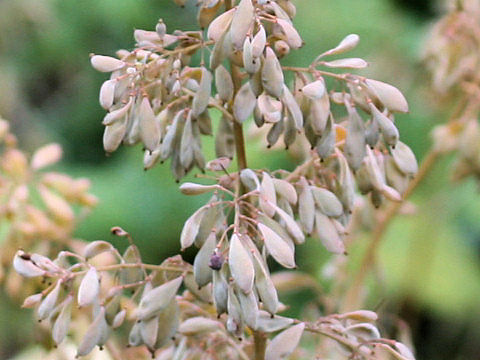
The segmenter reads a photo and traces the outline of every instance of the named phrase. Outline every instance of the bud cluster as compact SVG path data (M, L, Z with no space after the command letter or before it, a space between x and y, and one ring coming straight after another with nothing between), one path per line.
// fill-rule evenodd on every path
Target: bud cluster
M34 249L43 253L50 254L56 251L55 244L70 245L73 228L81 217L86 215L97 203L96 197L89 193L90 183L87 179L74 179L64 174L56 172L45 172L44 169L58 162L62 156L62 148L57 144L51 144L41 147L30 157L17 147L17 139L10 131L9 122L0 118L0 144L1 148L0 159L0 215L5 231L2 239L0 261L0 283L6 278L8 291L12 296L20 292L21 280L14 272L4 273L10 266L12 257L19 247Z
M480 106L480 79L478 75L480 71L480 6L477 1L462 0L456 3L451 9L434 27L427 43L425 61L432 75L433 87L436 93L452 98L453 101L458 102L456 95L461 95L460 109L447 124L437 126L433 132L434 150L441 154L456 151L457 155L452 174L453 180L461 180L471 175L480 180L480 130L478 121Z
M334 48L321 53L307 68L284 67L279 60L293 50L304 44L292 21L296 11L290 0L199 0L198 22L206 31L175 31L169 34L163 21L159 21L154 31L135 30L136 47L133 51L119 50L116 57L91 55L91 64L96 70L112 73L100 88L100 103L108 112L104 118L104 148L109 153L124 145L143 144L145 170L170 158L173 175L178 181L194 167L213 172L213 185L183 183L179 190L186 195L212 194L208 203L198 209L185 223L180 238L182 250L194 245L199 249L192 266L177 257L168 259L160 265L144 265L133 242L122 256L108 242L96 241L88 245L81 254L61 252L55 261L18 251L14 261L15 269L24 276L53 278L53 284L28 302L36 306L38 318L50 320L54 342L61 343L70 327L71 305L76 297L79 307L91 307L91 324L79 345L78 356L88 355L95 346L103 346L112 330L131 320L129 345L143 345L162 359L201 359L210 352L221 358L248 359L258 352L265 352L257 358L285 359L296 350L304 331L325 335L340 344L351 359L414 359L409 350L401 344L383 339L374 325L376 315L368 311L323 317L313 324L278 316L285 307L280 301L268 264L269 256L286 269L296 269L295 248L310 236L318 239L328 251L340 255L346 252L343 238L347 231L358 193L368 195L376 207L387 201L401 201L409 181L417 171L417 162L411 149L400 141L393 114L408 112L408 105L402 93L392 85L353 74L328 72L330 68L343 71L361 69L369 64L360 58L330 58L354 49L360 40L357 34L348 35ZM304 163L291 172L249 169L244 158L242 126L251 118L258 128L267 128L266 140L270 148L282 140L286 149L299 143L309 144ZM202 150L202 135L214 135L217 159L207 162ZM97 266L90 259L104 253L113 254L113 264ZM236 155L239 171L229 173L230 162ZM287 71L293 72L294 83L289 87L285 81ZM125 231L116 228L114 234L132 239ZM267 349L259 349L258 336L263 337ZM267 345L265 335L279 331ZM199 66L192 65L194 55L201 60ZM335 79L331 89L327 79Z

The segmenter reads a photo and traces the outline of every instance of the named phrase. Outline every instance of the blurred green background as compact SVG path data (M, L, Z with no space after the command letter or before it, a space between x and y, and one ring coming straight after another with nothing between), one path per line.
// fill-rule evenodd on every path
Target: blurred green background
M147 173L142 170L141 148L123 149L106 158L102 148L102 120L104 112L98 104L98 89L107 76L93 70L89 63L88 53L112 55L117 49L133 47L133 28L152 29L160 16L170 29L195 29L195 6L179 9L168 0L84 0L80 1L50 0L0 0L0 114L11 121L23 148L31 151L46 142L58 142L65 148L65 158L60 169L74 176L91 178L94 192L102 200L96 210L78 228L76 236L87 240L106 239L121 247L125 245L108 234L111 226L120 225L133 235L147 262L157 262L179 251L178 238L183 222L204 199L184 197L180 194L167 166L158 166ZM449 165L451 158L442 161L414 195L413 200L418 207L416 216L398 218L390 228L381 250L384 284L379 295L388 308L396 309L411 325L419 359L479 359L480 349L480 205L477 186L471 179L457 186L449 182ZM428 91L428 78L421 64L422 47L431 24L441 13L441 7L435 0L296 0L297 14L295 22L306 43L305 48L289 56L285 62L299 66L308 64L319 53L337 44L348 33L358 33L363 41L351 55L364 58L372 64L365 74L399 86L410 102L410 114L397 117L402 140L410 145L420 160L430 145L429 131L436 123L446 120L445 111ZM10 359L23 350L25 336L32 333L30 312L21 310L4 295L0 295L0 359ZM328 256L320 245L311 242L298 250L299 267L321 279L321 268ZM292 166L286 153L276 153L268 164L264 162L263 150L256 147L248 154L251 166L275 168ZM301 297L294 298L301 305Z

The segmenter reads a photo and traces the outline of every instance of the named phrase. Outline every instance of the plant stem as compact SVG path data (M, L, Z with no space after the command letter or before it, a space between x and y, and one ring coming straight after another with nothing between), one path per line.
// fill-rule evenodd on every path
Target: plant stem
M254 331L254 343L255 355L254 359L257 360L264 360L265 358L266 344L267 338L266 334L260 331Z
M382 215L378 222L378 224L373 231L372 235L372 239L369 244L353 283L346 295L342 311L352 311L361 306L362 298L362 289L364 281L370 270L374 266L376 259L379 245L389 225L404 203L430 171L438 158L440 154L432 148L427 154L424 159L415 178L411 181L405 193L401 202L392 202Z

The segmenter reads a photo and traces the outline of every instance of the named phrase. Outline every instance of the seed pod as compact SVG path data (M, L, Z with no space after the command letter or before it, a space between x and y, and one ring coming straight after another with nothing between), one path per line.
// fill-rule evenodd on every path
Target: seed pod
M257 323L257 330L262 331L268 333L272 333L277 331L282 330L289 326L293 324L294 320L290 318L279 316L272 317L270 313L260 310Z
M253 57L258 58L262 55L265 48L266 42L266 33L264 27L261 25L259 25L259 29L258 31L253 38L252 43L252 53Z
M325 95L326 91L325 85L323 79L321 80L317 80L304 86L301 90L303 95L312 100L317 100L321 98Z
M280 59L286 56L290 53L290 46L285 41L281 40L277 40L274 44L274 49L277 56Z
M232 43L235 49L241 49L244 42L246 36L252 26L255 19L255 9L253 5L251 0L241 0L234 15L232 20L230 32L232 37Z
M369 123L367 123L365 135L366 143L372 148L374 148L378 142L380 134L378 123L375 119L376 118L372 118Z
M258 314L258 304L257 299L254 292L252 290L249 294L245 294L241 291L237 291L237 297L239 301L242 315L242 318L245 322L251 329L256 330L257 326Z
M210 69L214 70L221 65L223 61L227 58L231 50L231 43L230 34L227 30L216 41L211 53L210 58Z
M180 143L180 163L183 168L188 169L191 165L193 161L194 155L194 150L193 145L195 141L193 134L193 124L191 115L191 111L186 120L183 130Z
M207 332L213 332L222 329L222 325L217 321L208 318L197 316L198 317L193 317L186 320L181 323L178 330L182 335L190 336L199 334Z
M249 169L242 169L240 173L240 179L243 185L250 191L256 190L260 190L260 183L257 176L253 170Z
M139 112L139 122L140 136L141 140L147 149L154 152L160 141L160 132L155 120L155 115L149 101L147 97L143 97L140 105Z
M261 71L259 71L250 76L249 84L252 91L256 97L260 96L260 94L264 91L262 83L262 75Z
M336 55L350 51L358 45L360 39L358 35L356 34L349 34L334 48L325 52L322 56L332 55Z
M243 321L241 313L241 309L239 301L235 294L233 286L229 286L228 289L228 304L227 302L228 316L226 326L228 331L232 333L236 334L240 336L243 330Z
M261 63L260 59L259 58L255 58L252 53L252 45L249 37L246 37L244 42L243 49L243 64L245 69L247 73L251 74L255 74L260 69Z
M210 97L211 91L212 76L210 72L204 67L201 68L202 73L202 77L201 77L199 90L195 94L192 104L192 111L191 111L193 118L197 118L200 114L204 112L208 105Z
M231 236L230 242L229 257L228 261L231 273L235 281L238 286L244 293L248 293L252 290L254 278L254 269L253 265L252 260L248 252L245 248L240 239L236 233Z
M317 211L315 214L315 230L317 236L328 251L338 254L342 254L346 251L343 243L333 223L328 217Z
M287 329L283 331L273 338L273 339L267 346L265 354L265 360L273 360L286 359L295 349L299 343L305 327L305 323L301 323Z
M143 274L141 269L137 268L125 268L120 270L120 284L128 284L135 283L139 281L143 278ZM122 257L124 262L128 264L138 263L140 261L138 258L138 250L135 245L130 245L125 251Z
M232 122L228 119L226 117L222 116L215 138L215 152L217 157L226 157L232 159L235 153L235 141L233 133L233 127Z
M42 293L38 293L29 296L25 299L21 307L24 308L32 308L36 306L41 300L43 296L43 294Z
M21 275L25 277L33 277L44 276L46 273L46 271L40 268L28 259L24 259L25 253L19 249L15 255L13 262L13 266L16 272Z
M339 315L340 320L341 319L349 319L354 321L365 322L374 322L378 319L378 315L375 312L367 310L358 310L356 311L350 312Z
M100 240L90 242L85 248L83 252L83 256L87 259L89 259L98 255L104 252L113 250L113 246L108 242Z
M275 208L277 212L281 219L285 222L286 228L288 232L294 239L297 244L301 244L305 241L305 237L301 229L292 217L283 210L277 206Z
M327 62L321 62L320 64L327 67L332 68L341 68L356 69L360 69L364 68L368 66L368 63L364 60L360 58L343 58L345 59L340 59Z
M277 195L284 197L285 197L290 204L295 205L297 202L297 193L295 189L292 184L291 184L287 181L282 179L272 178Z
M193 214L190 217L185 223L182 231L180 241L182 249L183 250L191 246L195 240L201 224L204 215L206 210L205 206L199 209Z
M314 224L314 215L315 207L313 195L309 185L305 178L301 176L299 183L299 202L298 211L300 222L304 230L307 234L311 234L313 230Z
M236 122L242 123L249 118L252 114L255 107L256 102L256 98L250 87L249 82L243 84L235 97L233 107L233 111Z
M187 183L183 183L180 187L180 191L185 195L198 195L213 191L217 189L218 189L218 185L203 185L194 183L186 182Z
M316 146L315 148L318 154L321 159L325 159L329 157L334 151L335 147L336 134L334 122L332 114L330 115L323 133L317 140Z
M346 212L352 211L354 205L355 195L355 183L354 179L347 162L345 158L339 150L336 154L338 155L339 167L339 174L337 180L337 188L335 193L340 201L341 201Z
M277 312L279 304L278 295L275 287L268 272L267 267L263 260L258 252L253 252L253 260L255 272L255 286L258 295L263 304L263 308L271 314L273 315Z
M284 77L282 69L280 64L273 50L269 47L267 47L266 50L265 60L263 65L262 74L262 85L266 92L273 96L278 98L282 96L284 89Z
M124 105L118 108L107 113L103 119L102 124L106 126L111 125L116 122L125 117L132 106L133 102L133 97L130 97L127 103Z
M143 344L143 341L140 332L141 322L135 322L130 331L128 339L128 345L131 346L139 346Z
M213 295L215 307L219 316L227 311L228 291L228 285L221 271L213 271Z
M268 148L273 147L277 142L284 131L284 119L279 119L281 120L275 123L274 123L267 134L267 135L266 139L268 144Z
M289 114L293 119L295 123L297 131L301 131L303 127L303 115L301 110L293 95L285 84L283 84L283 91L282 100L288 110Z
M272 206L276 205L276 197L275 188L272 179L268 173L264 172L262 174L262 181L260 187L259 204L262 211L266 213L268 217L273 217L275 213L275 208Z
M105 127L103 138L103 144L104 148L107 153L112 153L118 148L125 136L127 127L127 122L125 118L115 122Z
M322 135L326 127L327 123L330 113L330 102L329 97L327 93L325 93L324 96L317 100L312 100L311 102L310 111L308 117L312 128L316 135Z
M296 49L300 48L303 44L303 42L300 36L295 28L290 21L285 20L280 18L277 18L277 22L276 22L280 27L285 35L286 41L291 48Z
M183 276L180 276L155 288L151 290L143 296L141 300L136 314L138 320L144 320L152 317L156 315L167 307L172 299L174 298L183 280Z
M99 102L102 107L107 110L111 108L113 104L114 100L115 88L117 81L116 79L112 79L105 81L102 85L100 89L99 96Z
M167 305L166 309L162 311L158 317L158 321L159 325L158 329L157 340L155 346L157 349L165 346L175 335L179 326L179 318L180 314L179 307L175 299L172 299L168 305Z
M99 282L100 280L96 268L92 266L87 272L83 278L80 284L78 292L78 299L77 299L79 307L87 306L91 304L98 299L100 288Z
M375 95L379 100L389 111L394 112L404 112L404 113L409 111L408 104L405 98L401 92L395 87L389 84L379 81L370 79L366 79L365 83L368 87Z
M398 141L395 147L390 149L391 154L396 165L401 172L407 175L412 176L416 174L418 170L418 164L415 157L414 153L412 151L407 145L400 141Z
M407 346L402 343L395 341L395 347L396 349L402 357L408 360L415 360L415 358L412 352ZM403 359L399 357L399 359L403 360L405 359Z
M91 65L98 71L103 72L112 72L121 68L125 66L124 62L118 59L112 57L99 55L95 55L90 58Z
M231 163L231 159L227 157L222 157L215 159L208 162L206 166L206 169L212 171L224 171L229 168L229 167Z
M193 266L195 280L200 288L206 285L212 281L212 270L209 266L209 264L211 257L214 252L216 245L216 236L215 232L211 232L205 242L200 249L195 258Z
M354 336L358 338L359 340L364 341L370 341L372 340L381 338L380 334L377 328L373 325L369 323L362 323L358 324L352 325L346 328L346 333Z
M335 194L326 189L313 186L312 185L311 189L315 203L318 208L321 212L327 216L332 217L340 217L343 213L343 208L342 204L338 199Z
M42 186L38 186L38 190L40 195L48 210L55 218L62 222L68 223L74 220L74 214L72 209L68 202L61 197Z
M287 150L294 142L295 142L298 131L296 125L296 124L292 116L287 116L285 119L285 123L284 138L283 136L285 146Z
M215 82L217 91L220 98L223 102L229 102L233 98L234 88L233 81L229 72L225 68L224 66L218 66L215 71Z
M142 341L142 343L146 345L150 350L154 350L155 345L159 329L159 320L158 316L147 319L140 322L140 326L139 330Z
M43 146L36 151L32 157L31 164L32 169L36 170L41 169L50 165L57 163L61 159L62 155L62 149L60 145L54 143Z
M261 115L266 122L273 123L280 121L282 114L282 103L269 95L263 93L258 97L257 106L259 111Z
M278 234L268 227L261 223L258 223L258 227L264 239L264 243L267 249L270 254L278 263L287 268L295 268L294 251L287 244Z
M112 328L115 329L119 328L124 322L127 312L125 309L122 309L121 311L117 313L113 319L112 324Z
M370 109L375 120L378 124L381 131L384 139L387 145L394 147L397 143L399 138L399 133L392 120L391 120L377 109L373 103L369 103Z
M348 113L349 113L347 129L347 135L344 147L344 154L350 166L354 171L359 168L366 154L365 126L363 120L355 109L347 102L345 103Z
M226 32L230 25L232 21L233 16L236 12L236 8L232 8L218 16L217 18L210 23L207 33L207 37L211 40L218 41L222 35Z
M60 294L61 287L62 281L58 280L54 288L50 292L43 300L40 305L37 311L37 316L38 320L43 320L49 317L54 309Z
M86 356L91 352L96 345L102 346L106 341L108 337L109 330L108 325L105 319L105 308L101 307L99 312L94 321L90 325L80 343L78 348L76 357Z
M207 3L203 3L199 10L197 15L197 19L202 30L204 29L214 20L217 13L219 9L223 2L219 0L215 0Z
M61 309L59 314L53 325L52 332L52 337L56 345L58 345L63 342L67 334L69 328L71 317L71 310L72 306L73 296L69 295L65 300L61 306Z

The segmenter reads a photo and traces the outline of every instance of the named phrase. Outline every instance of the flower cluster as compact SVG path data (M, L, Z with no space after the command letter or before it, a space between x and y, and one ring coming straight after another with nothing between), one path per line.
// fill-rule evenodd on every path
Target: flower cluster
M13 296L24 290L20 288L21 282L16 272L9 272L12 257L19 247L30 249L47 254L52 254L58 252L58 245L65 246L72 246L72 232L76 223L96 205L97 199L89 193L90 183L87 179L74 179L62 173L43 170L59 161L62 155L62 148L57 144L51 144L41 147L30 157L17 147L17 138L10 132L9 124L6 120L0 119L0 144L1 148L0 161L0 215L4 232L1 246L0 265L0 282L4 280L9 293Z
M89 244L81 253L61 252L55 260L19 251L13 264L21 275L53 279L50 287L28 299L27 306L36 306L39 319L49 319L55 343L62 343L69 329L72 307L75 297L80 308L92 308L91 323L78 348L78 356L88 355L95 346L104 346L112 330L130 320L129 345L144 345L161 359L196 359L212 352L220 358L236 359L283 359L293 353L305 331L322 334L336 341L352 359L414 359L411 353L403 344L383 339L374 324L377 315L368 311L326 316L311 324L277 315L286 308L279 300L276 286L268 266L269 256L286 269L296 269L295 247L311 236L320 240L327 250L340 256L346 252L343 237L347 231L358 193L368 195L376 207L387 201L400 201L410 179L417 172L417 162L410 148L400 141L393 114L408 112L407 100L395 86L349 73L334 73L326 70L362 69L368 62L358 58L330 58L352 50L360 42L357 34L348 35L334 48L321 53L307 68L283 67L279 60L291 51L304 44L292 22L296 8L290 0L240 0L236 6L232 0L205 0L199 2L198 24L208 31L175 31L169 33L161 19L153 31L135 30L136 47L133 51L119 50L117 58L92 54L91 63L96 70L112 73L100 88L100 103L108 112L104 118L104 149L110 153L122 145L143 144L145 170L170 158L173 175L178 181L194 167L212 172L215 183L211 185L184 183L179 188L185 195L212 194L211 199L186 221L180 237L182 250L193 245L199 248L192 267L179 257L169 258L160 265L144 265L133 242L122 256L108 242L98 241ZM291 172L248 169L245 156L243 126L251 117L258 128L268 128L266 138L270 148L281 140L287 148L300 143L309 144L304 163ZM202 135L214 135L217 158L207 162L202 151ZM112 257L109 264L94 265L95 258L106 253ZM286 71L293 72L294 83L290 88L285 82ZM236 156L239 171L228 171L230 163ZM114 233L132 240L126 232L116 227ZM328 78L336 80L331 89L327 88ZM266 334L277 333L267 345ZM192 59L201 59L198 67Z

